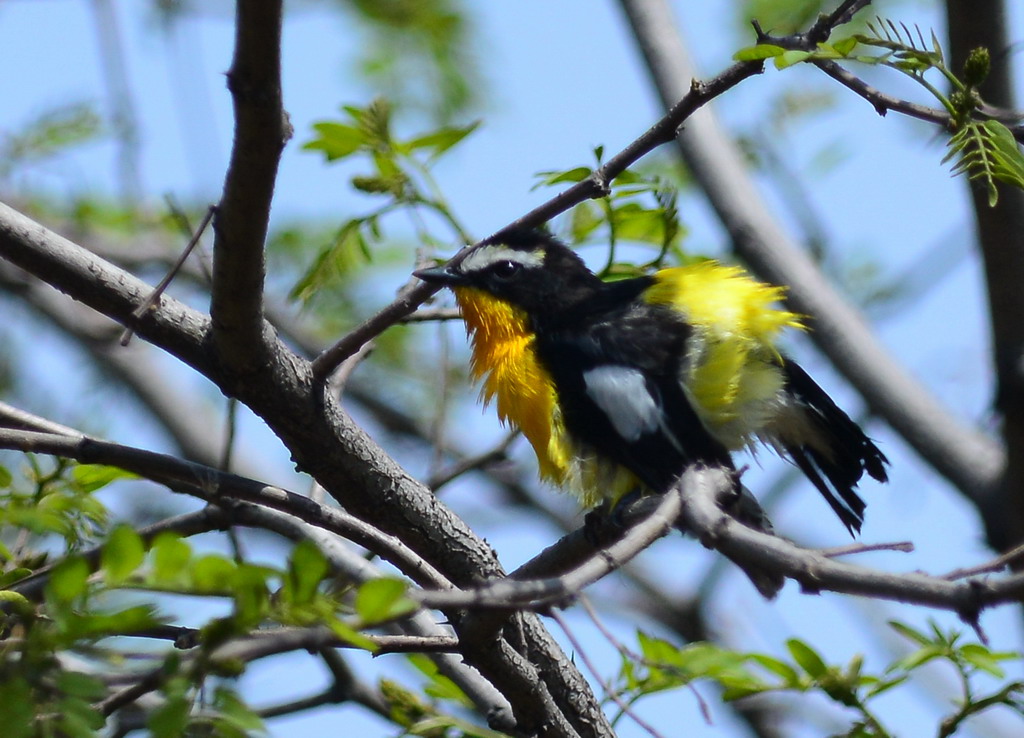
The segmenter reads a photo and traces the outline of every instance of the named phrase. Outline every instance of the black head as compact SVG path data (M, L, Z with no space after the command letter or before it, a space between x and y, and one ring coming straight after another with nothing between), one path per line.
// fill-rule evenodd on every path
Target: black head
M484 241L468 253L459 263L415 272L415 276L425 281L454 288L473 287L530 312L556 311L573 305L595 293L604 284L586 266L577 254L553 237L539 230L522 229L506 232Z

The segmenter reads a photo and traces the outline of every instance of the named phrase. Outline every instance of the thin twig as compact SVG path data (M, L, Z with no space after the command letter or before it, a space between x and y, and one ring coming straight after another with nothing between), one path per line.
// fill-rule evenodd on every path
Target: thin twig
M198 243L217 210L216 205L210 205L207 211L195 232L178 258L165 275L139 307L132 312L132 317L136 320L140 319L157 304L161 296L180 270L191 253ZM127 346L134 334L134 327L130 324L123 332L119 341L122 346Z
M825 557L832 558L874 551L895 551L909 553L915 550L914 544L909 541L903 541L901 542L867 544L863 543L856 543L843 546L818 549L818 553Z
M651 498L639 501L643 516L618 540L595 552L567 572L558 576L530 580L514 579L519 573L473 590L423 591L409 593L412 597L427 606L443 609L458 607L486 609L534 609L541 610L570 598L590 584L622 566L672 529L679 515L680 503L679 493L668 492L655 501L653 511L647 503ZM534 559L558 559L558 543ZM561 540L572 539L575 533ZM531 567L529 563L522 568Z
M507 460L507 452L512 443L519 437L520 433L516 431L508 434L506 438L495 447L478 455L464 458L458 461L448 468L440 470L425 481L426 485L435 492L447 484L470 471L484 469L489 465Z
M976 575L1002 571L1014 562L1024 558L1024 544L1023 544L985 563L973 567L959 568L941 576L941 578L953 581Z
M663 738L662 734L644 720L620 697L615 689L603 678L585 650L561 615L556 611L552 611L547 615L558 624L574 649L575 654L579 656L588 670L604 692L620 709L653 738Z

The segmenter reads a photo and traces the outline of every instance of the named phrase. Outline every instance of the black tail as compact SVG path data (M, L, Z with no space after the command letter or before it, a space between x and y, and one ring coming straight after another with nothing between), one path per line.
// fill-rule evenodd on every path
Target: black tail
M779 429L783 447L795 463L820 492L851 533L859 532L864 518L865 503L854 491L864 473L881 482L887 481L887 458L861 429L796 363L783 359L787 391L797 400L804 419L810 425L798 434L788 434L786 428Z

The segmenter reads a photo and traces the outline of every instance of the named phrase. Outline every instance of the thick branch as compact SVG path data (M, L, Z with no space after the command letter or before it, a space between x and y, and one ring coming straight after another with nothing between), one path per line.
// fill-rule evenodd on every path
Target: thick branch
M215 504L226 499L240 500L284 512L355 542L389 561L413 579L436 587L451 588L450 582L396 537L385 534L338 508L323 506L305 497L280 488L166 455L83 436L77 437L27 431L0 429L0 448L47 454L76 460L81 462L116 466L162 484L173 490L193 495Z
M151 292L148 285L8 208L0 204L0 256L125 325L133 325L137 334L184 360L261 416L289 449L298 465L355 515L403 541L458 586L467 586L504 575L491 549L424 487L413 479L382 450L329 398L323 403L313 387L309 365L279 343L257 373L241 376L222 365L205 341L209 325L207 318L165 295L158 306L136 321L131 312ZM464 657L510 700L521 731L544 724L559 726L551 735L605 736L612 733L584 678L541 627L529 625L525 646L535 666L508 646L468 649ZM545 677L543 688L557 696L537 702L537 670ZM455 623L460 613L448 613Z
M994 495L983 501L982 511L991 545L998 550L1007 550L1024 540L1024 321L1020 320L1024 312L1024 251L1021 247L1021 236L1024 232L1024 192L1014 187L1000 186L999 203L989 208L985 187L965 179L971 191L979 244L984 265L992 330L992 349L997 378L995 404L1003 419L1002 433L1007 451L1008 464ZM1010 110L1015 104L1005 8L1002 0L947 0L946 5L952 68L961 69L970 51L979 46L989 48L993 60L991 73L979 90L986 101Z
M241 0L237 3L235 53L227 78L233 101L235 117L235 138L223 192L215 220L214 272L211 314L218 348L227 363L243 371L262 360L270 344L262 317L264 270L264 246L280 154L292 131L283 108L280 69L282 0Z

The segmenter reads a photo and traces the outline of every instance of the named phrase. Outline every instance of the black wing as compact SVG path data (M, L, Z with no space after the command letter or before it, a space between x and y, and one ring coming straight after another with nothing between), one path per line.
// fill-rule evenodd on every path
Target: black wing
M789 437L781 430L783 447L795 463L820 492L851 533L860 531L866 505L854 490L864 473L881 482L887 481L887 458L863 431L814 381L800 366L784 358L783 367L786 379L786 389L800 405L811 426L805 438Z
M674 483L688 465L699 462L731 466L729 452L708 433L684 393L677 374L690 328L668 309L636 302L621 305L621 295L613 295L620 307L589 306L589 314L564 317L560 325L537 327L538 355L554 378L566 428L576 439L630 470L652 490L662 492ZM628 282L609 286L617 292L632 288Z

